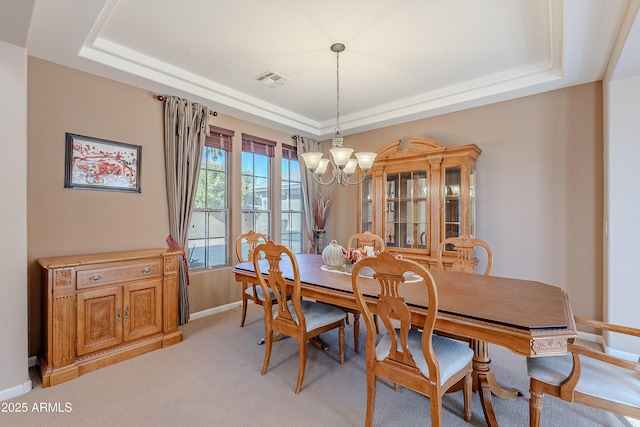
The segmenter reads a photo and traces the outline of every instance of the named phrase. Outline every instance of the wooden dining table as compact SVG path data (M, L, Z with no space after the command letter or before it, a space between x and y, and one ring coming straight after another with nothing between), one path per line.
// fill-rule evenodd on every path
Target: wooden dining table
M481 397L482 408L488 425L497 427L498 423L492 402L492 394L505 398L517 396L517 391L501 389L490 368L491 362L488 350L488 343L505 347L517 354L529 357L541 357L567 354L567 341L576 337L577 333L567 294L558 287L535 281L434 270L430 270L437 287L439 306L435 332L469 339L473 343L474 351L473 369L474 387ZM319 301L354 310L358 309L353 293L351 275L327 268L319 254L300 254L296 256L298 262L302 296ZM411 308L412 322L417 325L423 323L428 308L425 287L407 284L403 296ZM237 281L257 282L253 261L236 264L233 271ZM375 297L379 288L376 280L371 277L360 281L363 293L370 298L370 307L375 313ZM283 261L281 267L285 279L294 279L291 264ZM260 260L260 269L265 275L268 271L267 260Z

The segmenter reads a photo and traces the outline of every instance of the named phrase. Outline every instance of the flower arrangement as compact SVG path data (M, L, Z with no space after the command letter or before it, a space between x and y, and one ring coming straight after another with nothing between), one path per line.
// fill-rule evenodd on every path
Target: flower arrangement
M359 248L352 248L348 250L343 249L343 253L346 263L354 264L358 261L366 256L366 255L363 249Z
M378 255L379 251L374 251L374 248L371 246L366 246L363 248L352 248L348 250L343 249L343 254L345 259L347 263L354 264L361 259L367 257L374 256Z

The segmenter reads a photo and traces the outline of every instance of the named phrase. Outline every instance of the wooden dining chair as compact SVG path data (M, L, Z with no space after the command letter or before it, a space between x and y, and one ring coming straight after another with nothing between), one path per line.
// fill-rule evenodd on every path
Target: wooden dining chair
M444 259L445 251L456 253L456 259L451 266L451 270L466 273L476 273L476 268L477 260L475 256L475 252L476 248L483 248L486 253L487 259L487 264L485 268L484 275L489 275L492 266L493 260L492 252L490 246L485 242L479 239L473 238L469 236L460 236L458 237L451 237L442 241L438 247L437 256L438 268L444 271Z
M375 251L379 251L381 252L385 250L385 242L383 238L379 236L368 231L363 232L365 233L357 233L350 236L347 243L347 250L354 248L364 248L365 246L369 246L373 247Z
M268 237L264 234L255 232L254 229L239 236L236 240L236 255L239 262L253 261L255 248L259 245L268 241ZM257 283L249 283L243 280L242 285L242 304L241 321L240 326L243 327L246 317L248 301L250 301L257 305L263 306L264 296L262 288Z
M365 426L371 426L373 420L377 377L385 379L396 385L400 385L429 397L431 412L431 422L434 427L442 424L442 396L451 387L462 382L464 402L464 417L467 422L471 420L472 368L473 351L465 344L433 334L438 308L438 296L436 283L427 269L414 261L397 259L390 252L382 252L379 256L366 258L356 263L352 272L352 286L357 305L362 313L367 330L366 350L367 402ZM409 295L420 295L428 298L428 309L424 323L420 325L420 330L411 328L412 323L410 309L404 298ZM386 332L377 344L372 308L386 328ZM359 270L365 267L373 268L375 280L359 276ZM404 283L408 280L407 272L412 272L411 283Z
M554 396L569 402L574 402L631 417L640 419L640 364L638 360L627 360L604 352L592 345L575 341L568 344L568 354L561 356L527 358L527 368L530 379L530 427L536 427L540 425L544 393ZM611 334L621 334L631 337L640 338L640 329L632 328L574 316L575 322Z
M368 231L363 232L365 233L357 233L350 236L347 245L347 252L351 249L363 248L367 246L373 247L374 251L378 251L381 252L385 250L385 241L379 236ZM340 307L344 312L352 314L354 319L353 323L354 343L354 351L358 354L359 348L359 337L360 311L355 309L350 308ZM374 317L375 323L377 329L377 318ZM348 314L345 322L349 324Z
M272 292L275 296L275 307L269 299L263 302L265 309L265 356L262 371L262 376L266 374L272 350L273 341L279 338L274 333L291 337L298 339L299 358L298 378L295 393L300 393L305 370L308 340L330 330L338 328L340 364L344 364L344 330L346 313L334 306L301 298L299 269L295 254L285 246L275 244L272 240L255 248L254 267L260 284L265 295ZM263 275L259 264L262 257L268 264L268 276ZM293 283L287 282L283 276L283 270L293 272Z
M445 270L444 259L445 252L456 252L456 257L451 266L451 271L475 274L477 265L476 248L482 248L486 253L486 260L487 264L482 275L488 276L491 271L493 260L492 250L488 244L482 240L463 235L463 236L447 238L440 243L437 253L438 270ZM488 342L456 336L448 333L447 337L468 342L475 354L473 380L473 390L480 390L486 387L487 391L482 393L482 399L489 399L491 392L502 399L514 398L522 395L519 390L512 388L503 388L495 378L495 374L491 371L479 378L478 372L484 372L491 362Z

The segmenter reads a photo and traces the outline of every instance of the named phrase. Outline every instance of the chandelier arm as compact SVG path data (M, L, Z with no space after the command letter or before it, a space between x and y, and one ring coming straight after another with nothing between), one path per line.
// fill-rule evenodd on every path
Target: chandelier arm
M317 177L317 174L313 173L312 175L315 182L319 183L318 184L327 186L333 184L336 178L334 174L333 178L330 181L326 182L323 181Z
M347 184L343 184L346 188L346 185L357 185L363 182L367 176L366 177L366 173L362 178L355 182L352 182L347 178L343 180Z

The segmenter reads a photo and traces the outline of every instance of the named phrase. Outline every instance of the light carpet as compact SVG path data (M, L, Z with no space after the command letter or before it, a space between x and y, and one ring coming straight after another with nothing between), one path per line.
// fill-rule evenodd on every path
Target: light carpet
M42 388L37 370L32 369L33 391L1 403L3 409L25 407L26 413L0 412L0 425L7 426L226 426L363 426L365 417L366 389L364 353L353 353L353 328L347 326L345 365L339 365L337 331L323 334L323 340L332 347L326 352L309 345L306 371L301 394L294 394L298 365L297 342L290 338L274 344L270 366L265 376L260 375L265 348L256 344L264 332L261 307L250 305L245 327L239 328L240 310L235 309L191 321L183 327L184 341L177 345L149 353L88 374L54 387ZM525 396L507 400L494 398L494 407L500 426L528 426L528 380L524 358L500 347L491 346L492 368L501 384L521 390ZM430 426L428 399L405 388L396 393L390 384L378 380L374 426ZM546 396L541 426L619 427L640 425L617 415ZM463 420L462 395L459 391L444 396L443 426L484 426L485 422L478 395L473 393L471 424ZM362 326L360 341L363 350L366 332ZM59 411L37 411L42 407Z

